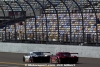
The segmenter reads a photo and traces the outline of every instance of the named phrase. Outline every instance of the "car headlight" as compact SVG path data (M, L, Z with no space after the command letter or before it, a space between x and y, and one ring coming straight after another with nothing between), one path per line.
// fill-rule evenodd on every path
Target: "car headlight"
M36 54L35 57L38 57Z
M47 56L49 55L44 55Z

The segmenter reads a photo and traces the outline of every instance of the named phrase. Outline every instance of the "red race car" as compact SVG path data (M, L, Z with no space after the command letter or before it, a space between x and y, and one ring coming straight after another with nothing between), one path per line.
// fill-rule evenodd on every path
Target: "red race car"
M79 53L75 53L65 52L60 52L56 53L56 55L52 55L50 58L50 63L77 63L78 61L78 57L76 56L70 56L73 54L77 54Z

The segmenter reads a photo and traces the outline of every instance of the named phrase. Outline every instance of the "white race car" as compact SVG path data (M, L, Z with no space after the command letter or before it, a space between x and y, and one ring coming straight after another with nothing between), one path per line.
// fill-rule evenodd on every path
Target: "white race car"
M23 56L23 62L41 62L39 61L44 62L49 62L50 60L50 54L45 54L47 53L51 53L49 52L32 52L28 53L28 54ZM45 59L45 60L44 61L44 59Z

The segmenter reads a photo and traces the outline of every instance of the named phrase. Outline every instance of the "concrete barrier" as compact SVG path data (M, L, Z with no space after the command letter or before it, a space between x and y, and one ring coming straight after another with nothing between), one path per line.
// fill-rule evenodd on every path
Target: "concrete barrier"
M92 47L88 46L77 46L63 45L54 45L46 44L48 45L44 44L29 44L15 43L0 43L0 52L6 52L21 53L27 53L31 51L45 51L43 52L48 51L49 51L53 54L57 53L55 52L63 51L72 52L79 53L79 55L77 56L81 57L85 57L96 58L100 58L100 47L94 47L90 46Z

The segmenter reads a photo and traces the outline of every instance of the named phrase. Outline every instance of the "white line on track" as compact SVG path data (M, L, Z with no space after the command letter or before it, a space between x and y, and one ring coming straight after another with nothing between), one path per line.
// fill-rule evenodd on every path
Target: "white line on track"
M20 67L18 66L6 66L9 67Z
M9 65L0 65L0 67L7 67Z
M11 64L16 65L25 66L25 64L19 63L7 62L0 62L0 64Z

